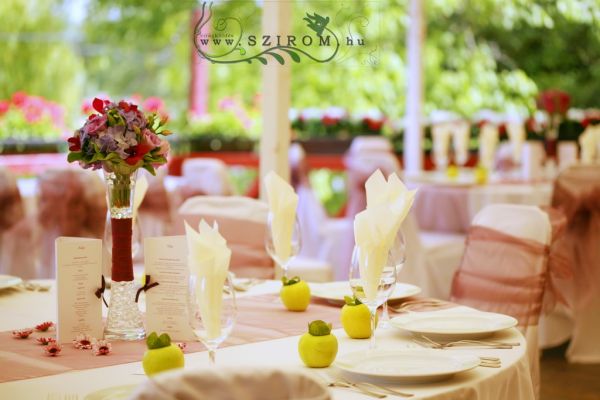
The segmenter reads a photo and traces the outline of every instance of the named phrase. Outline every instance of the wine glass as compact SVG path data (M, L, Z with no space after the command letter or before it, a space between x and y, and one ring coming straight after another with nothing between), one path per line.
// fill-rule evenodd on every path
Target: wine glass
M394 288L397 280L396 263L393 259L392 250L382 257L378 257L372 254L364 254L362 249L355 245L352 257L349 281L352 290L355 297L369 308L371 316L371 333L369 347L371 350L376 348L375 340L376 318L377 308L386 302ZM379 275L376 284L372 289L368 287L364 275L374 273Z
M399 230L396 236L393 244L389 252L388 261L390 264L395 266L397 278L396 280L399 281L398 276L402 269L404 265L406 258L406 245L405 238L401 230ZM387 298L383 305L382 316L379 322L379 326L384 329L388 328L390 319L388 309L388 303ZM395 289L396 285L394 285L391 294L390 292L390 297Z
M222 286L212 278L210 279L193 275L190 276L190 299L188 315L191 327L197 338L204 344L208 351L210 365L215 365L216 350L221 344L230 334L236 321L237 311L235 293L232 277L228 274Z
M300 225L297 216L295 217L293 226L289 253L286 257L282 258L280 253L277 252L273 232L273 214L269 211L267 223L267 230L265 238L265 247L268 254L281 268L283 277L288 277L287 274L290 263L293 259L300 251L302 245L301 240Z

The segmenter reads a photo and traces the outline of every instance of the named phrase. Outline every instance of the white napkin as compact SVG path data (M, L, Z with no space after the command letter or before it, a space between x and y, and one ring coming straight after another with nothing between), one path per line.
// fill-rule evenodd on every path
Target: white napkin
M213 339L221 336L221 318L223 287L228 274L231 252L227 245L226 240L220 235L216 222L212 228L202 219L199 225L198 233L185 222L185 226L188 249L188 266L192 275L197 276L196 289L196 294L199 305L199 309L202 320L207 332L208 339ZM204 279L204 287L199 283Z
M494 160L496 147L499 139L498 136L498 126L491 124L487 123L482 126L480 134L479 143L479 156L480 164L487 168L487 169L491 169L494 164Z
M145 176L141 176L136 182L135 186L133 204L133 220L135 221L139 207L140 207L147 192L149 184Z
M515 163L519 163L521 160L522 150L523 144L526 138L526 133L525 128L523 123L519 122L511 122L506 125L507 132L512 149L512 158Z
M365 185L367 200L367 209L357 214L354 221L355 242L359 250L359 263L360 273L366 298L372 302L377 296L377 289L382 272L386 262L388 253L403 221L406 217L414 200L416 190L409 191L394 172L387 181L380 170L376 170L367 181Z
M468 152L470 132L470 124L466 121L460 121L452 124L452 130L453 144L455 155L455 159L456 163L460 165L464 165L468 160Z
M584 163L592 163L596 157L597 147L600 137L600 128L596 126L589 125L585 130L579 137L579 142L581 149L581 161Z
M294 191L293 187L274 172L272 171L265 176L264 181L267 193L267 198L272 218L271 230L276 254L280 261L286 261L291 255L291 245L293 230L298 202L298 196Z
M448 151L450 135L451 134L450 127L447 123L441 123L433 126L432 129L433 149L434 155L434 161L437 168L444 167L448 164Z

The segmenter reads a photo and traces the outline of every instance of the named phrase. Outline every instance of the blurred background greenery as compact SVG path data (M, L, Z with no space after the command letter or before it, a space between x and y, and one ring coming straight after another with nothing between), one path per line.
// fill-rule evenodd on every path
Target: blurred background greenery
M44 97L65 106L69 123L78 116L81 100L102 93L117 98L138 94L143 97L156 96L162 98L172 116L185 115L188 97L191 15L198 2L189 1L138 0L3 0L0 5L0 99L9 98L17 90ZM483 108L501 111L533 111L536 92L552 87L571 93L573 107L598 106L597 94L600 83L600 4L592 0L426 0L427 34L425 56L425 110L445 109L467 116ZM406 0L382 0L374 2L357 2L364 16L378 22L365 27L356 21L355 30L379 44L379 65L372 67L356 67L347 63L330 63L323 65L294 64L293 69L292 105L296 108L338 106L354 111L377 109L391 118L402 117L405 105L405 37L408 21ZM256 63L248 65L211 65L210 70L210 109L216 110L221 99L231 96L249 109L254 108L261 81L247 76L260 76L260 66ZM247 17L247 23L260 24L260 1L223 1L216 6ZM296 1L294 19L298 24L311 1Z

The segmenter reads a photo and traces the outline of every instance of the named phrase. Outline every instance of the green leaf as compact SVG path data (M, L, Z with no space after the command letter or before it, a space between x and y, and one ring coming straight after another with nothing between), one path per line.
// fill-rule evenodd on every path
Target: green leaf
M257 57L255 58L259 61L264 65L267 65L267 60L263 57Z
M145 163L142 167L154 176L156 175L155 169L154 168L151 164L147 164Z
M285 62L284 58L280 55L276 53L270 52L268 53L267 53L277 60L282 66L283 64L284 66Z
M344 296L344 300L346 305L352 306L356 306L362 304L362 303L359 299L354 296Z
M301 60L299 55L295 52L291 50L287 49L280 49L282 50L289 54L292 60L297 63L300 63Z
M290 279L284 276L282 279L283 286L289 286L300 282L301 281L300 277L296 276Z
M147 349L157 349L170 346L171 340L168 334L164 333L158 336L156 332L152 332L146 339Z
M310 322L308 326L310 335L315 336L325 336L330 334L332 329L332 324L328 324L325 322L321 320L317 320Z
M83 159L83 154L80 152L70 152L67 157L67 161L70 163L74 161L78 161Z

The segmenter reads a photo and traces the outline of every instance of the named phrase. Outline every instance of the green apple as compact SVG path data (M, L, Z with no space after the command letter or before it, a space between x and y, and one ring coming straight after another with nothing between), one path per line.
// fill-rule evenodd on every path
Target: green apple
M184 367L184 356L182 350L176 345L171 343L170 337L165 332L159 337L154 331L147 337L146 341L148 349L143 356L142 364L145 373L150 376L166 370L175 369Z

